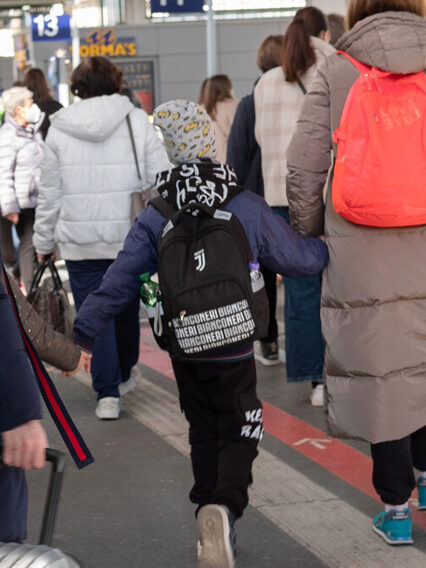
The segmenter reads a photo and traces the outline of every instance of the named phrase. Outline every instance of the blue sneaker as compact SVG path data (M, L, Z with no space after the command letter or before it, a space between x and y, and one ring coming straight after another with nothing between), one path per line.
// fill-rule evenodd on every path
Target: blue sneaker
M388 512L381 512L374 518L373 530L383 538L390 545L413 544L412 533L411 511L407 506L407 510L399 511L392 509Z
M426 510L426 476L421 476L417 479L418 497L419 504L418 506L418 510Z

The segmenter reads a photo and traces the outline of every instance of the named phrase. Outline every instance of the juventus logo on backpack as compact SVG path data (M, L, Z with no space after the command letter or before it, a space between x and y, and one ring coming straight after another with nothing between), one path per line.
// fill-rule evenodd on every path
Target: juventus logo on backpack
M266 336L269 312L265 287L257 282L253 292L249 271L249 262L253 260L251 248L244 230L238 218L229 211L212 208L197 202L190 203L177 211L159 196L150 203L167 218L158 240L158 273L161 302L162 326L155 327L162 329L162 336L156 335L157 343L176 357L187 358L206 353L210 354L234 346L238 347Z
M194 252L194 259L195 259L197 263L196 270L201 272L202 271L203 271L206 265L206 261L204 249L200 249L199 251Z

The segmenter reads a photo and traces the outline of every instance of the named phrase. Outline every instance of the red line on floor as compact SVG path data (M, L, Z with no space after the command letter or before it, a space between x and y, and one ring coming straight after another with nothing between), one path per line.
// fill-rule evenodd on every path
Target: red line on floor
M322 431L276 407L262 400L264 411L264 426L267 433L308 458L339 478L368 496L378 501L380 501L372 485L371 479L372 465L371 458L339 440L328 436ZM172 365L168 354L144 340L144 337L152 337L150 330L145 328L141 330L142 336L139 361L143 364L164 375L174 380ZM417 512L413 507L413 521L419 526L426 530L426 513Z

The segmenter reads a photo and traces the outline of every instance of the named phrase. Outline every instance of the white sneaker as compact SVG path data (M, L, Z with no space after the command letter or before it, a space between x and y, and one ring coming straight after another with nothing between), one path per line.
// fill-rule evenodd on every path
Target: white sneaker
M130 376L128 380L124 382L119 385L119 391L121 398L125 395L136 388L139 384L142 378L142 374L140 369L136 364L131 370Z
M318 384L313 388L312 393L310 398L312 406L314 406L319 407L324 406L324 385L322 384Z
M200 540L197 544L197 568L232 568L235 566L234 555L230 535L229 517L226 508L220 505L206 505L200 508L197 517L197 523L200 535Z
M120 398L114 397L104 397L98 401L96 408L95 413L98 418L102 420L114 420L119 418L120 412Z

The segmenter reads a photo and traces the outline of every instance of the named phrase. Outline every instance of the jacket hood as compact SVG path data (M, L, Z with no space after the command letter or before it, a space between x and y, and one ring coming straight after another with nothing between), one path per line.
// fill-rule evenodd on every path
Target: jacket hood
M127 97L117 94L105 95L79 101L66 108L60 110L50 117L51 123L57 129L74 137L88 141L97 142L101 142L109 138L119 125L124 121L126 116L134 107Z
M345 51L356 59L366 64L389 72L405 74L418 72L426 68L426 20L420 16L407 12L396 12L390 11L373 15L360 21L350 30L341 37L336 46L340 50Z
M335 53L335 49L332 45L325 41L315 36L311 36L310 39L316 55L317 59L317 64L324 58L334 53Z
M5 113L4 122L12 126L15 130L17 135L31 139L34 138L35 133L39 131L45 117L45 113L42 111L40 117L37 123L33 124L29 124L26 126L19 124L9 113Z

